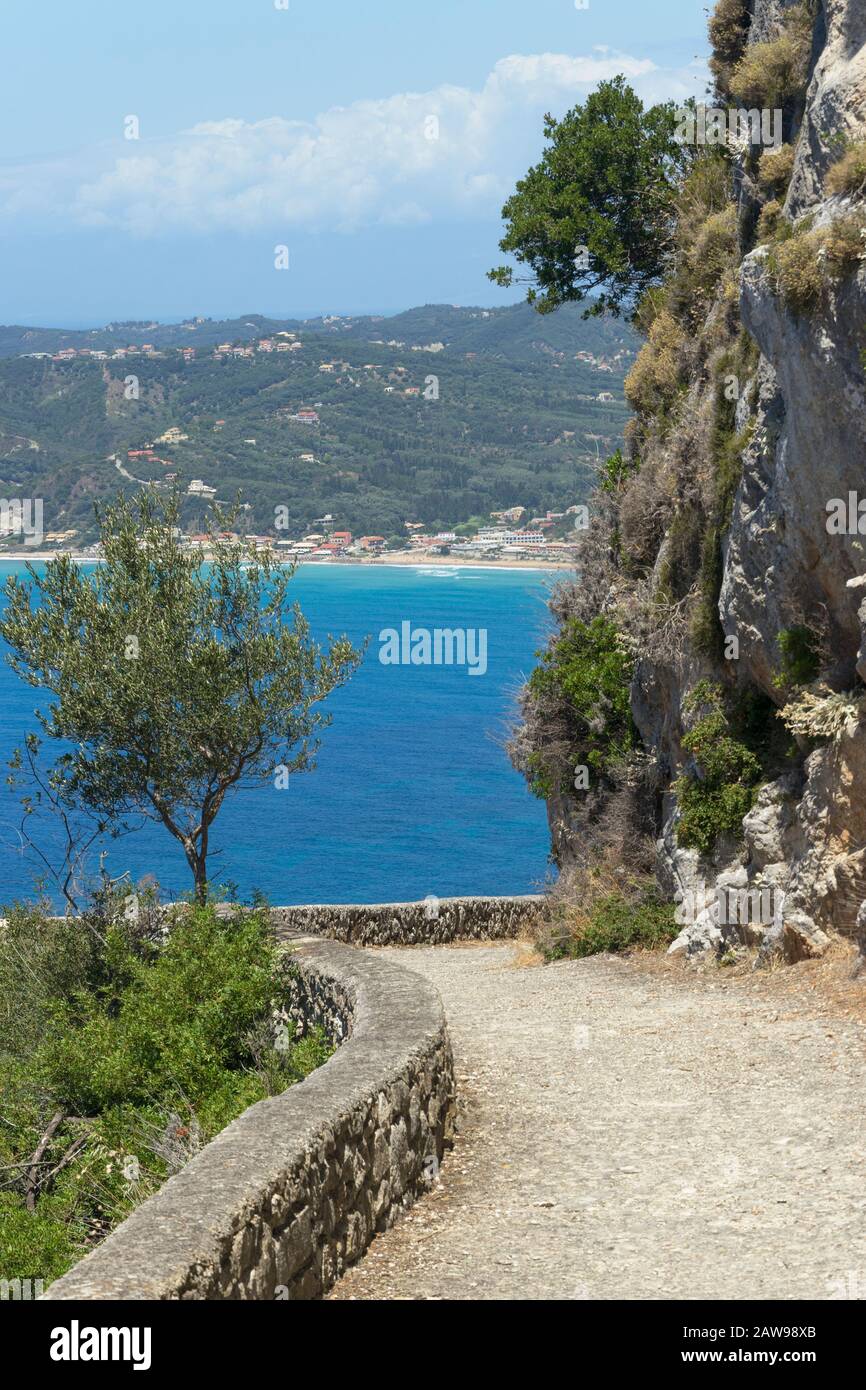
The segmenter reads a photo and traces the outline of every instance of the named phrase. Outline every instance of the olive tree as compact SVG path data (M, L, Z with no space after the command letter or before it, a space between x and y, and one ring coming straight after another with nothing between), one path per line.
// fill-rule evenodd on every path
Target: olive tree
M280 567L270 556L223 532L228 516L217 512L209 554L187 547L179 529L180 499L147 489L132 499L120 499L97 512L104 561L89 575L66 554L50 560L42 573L28 564L29 580L9 578L0 632L10 648L7 659L26 682L51 696L47 707L35 711L42 731L27 740L26 755L18 764L33 767L37 744L56 739L63 747L42 782L62 815L84 812L109 831L132 815L158 821L183 848L199 901L207 897L207 864L211 829L228 793L265 779L280 779L313 766L319 732L331 718L316 707L353 674L361 657L346 638L329 639L325 649L311 639L308 624L288 595L292 571Z

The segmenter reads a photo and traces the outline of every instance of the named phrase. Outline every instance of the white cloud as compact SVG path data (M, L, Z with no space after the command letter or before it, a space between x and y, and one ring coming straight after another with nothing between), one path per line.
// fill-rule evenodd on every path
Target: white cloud
M479 91L447 84L425 93L407 93L328 109L310 123L274 117L252 123L232 118L205 121L170 139L91 149L84 158L0 171L0 218L6 222L54 214L83 226L119 228L138 236L217 230L350 230L367 225L410 225L497 212L519 176L540 153L543 111L561 114L603 80L622 72L646 100L679 99L698 90L702 75L693 69L661 70L650 61L597 48L590 56L574 57L562 54L512 55L499 61Z

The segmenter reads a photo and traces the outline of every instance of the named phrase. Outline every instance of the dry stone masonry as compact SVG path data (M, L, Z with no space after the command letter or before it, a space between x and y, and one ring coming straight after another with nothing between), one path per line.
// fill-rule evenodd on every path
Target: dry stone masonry
M273 908L271 916L275 925L290 932L311 932L359 946L412 945L436 945L461 940L490 940L515 938L538 911L544 900L541 896L436 898L432 896L420 902L367 905L314 905Z
M297 977L287 1009L304 1028L320 1024L340 1047L325 1065L279 1096L250 1107L72 1271L53 1284L43 1297L56 1300L304 1300L318 1298L362 1253L375 1233L386 1230L436 1179L443 1151L451 1136L454 1101L453 1061L442 1006L435 988L415 973L332 941L294 942Z

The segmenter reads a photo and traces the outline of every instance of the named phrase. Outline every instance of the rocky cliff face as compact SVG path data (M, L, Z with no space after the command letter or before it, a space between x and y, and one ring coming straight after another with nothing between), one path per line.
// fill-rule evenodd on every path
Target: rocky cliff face
M582 577L616 619L633 651L632 711L641 744L618 789L609 778L607 800L639 785L659 879L682 903L682 933L672 949L690 953L751 943L794 959L824 951L831 932L853 933L866 891L866 384L866 4L862 1L720 0L714 21L716 35L730 19L748 27L744 44L720 69L717 106L780 106L785 116L783 149L740 148L732 158L711 159L696 183L700 216L691 197L681 216L676 266L661 294L641 312L649 337L627 388L636 412L628 447L629 476L598 516L599 529L581 564ZM586 826L600 817L557 779L552 796L555 853L567 874L586 857ZM543 714L527 697L524 745L544 747ZM587 617L579 586L561 599L563 624ZM759 892L773 908L755 913Z

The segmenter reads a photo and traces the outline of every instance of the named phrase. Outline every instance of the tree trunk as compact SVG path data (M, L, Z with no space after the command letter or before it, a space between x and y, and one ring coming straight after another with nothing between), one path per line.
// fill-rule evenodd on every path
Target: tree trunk
M207 887L206 854L198 854L195 859L193 870L195 885L195 898L198 904L204 905L207 900Z
M202 906L207 900L207 849L196 845L192 839L184 839L184 848L186 857L194 879L194 900Z

